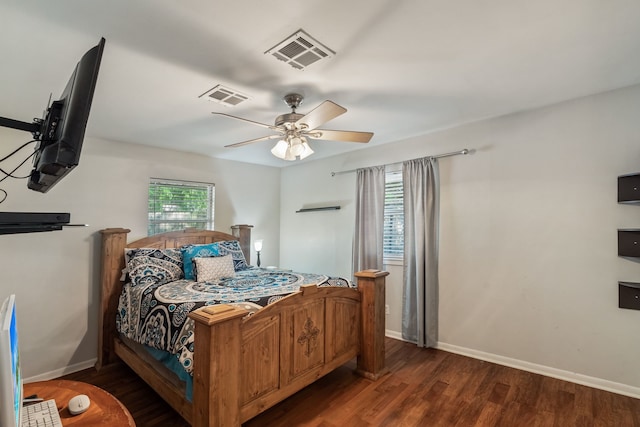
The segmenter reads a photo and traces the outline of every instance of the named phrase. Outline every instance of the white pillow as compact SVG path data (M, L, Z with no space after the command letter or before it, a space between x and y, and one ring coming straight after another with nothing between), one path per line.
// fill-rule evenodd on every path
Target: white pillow
M211 281L217 281L222 278L235 277L235 273L233 260L231 254L228 255L215 257L197 257L193 258L196 270L196 279L198 282Z

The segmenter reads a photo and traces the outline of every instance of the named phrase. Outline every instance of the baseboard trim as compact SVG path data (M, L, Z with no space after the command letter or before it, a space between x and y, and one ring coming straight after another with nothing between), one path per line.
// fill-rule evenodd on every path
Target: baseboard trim
M454 345L441 342L438 342L436 348L440 350L462 355L489 362L522 370L566 381L623 395L635 398L640 398L640 388L624 384L576 373L520 360ZM412 342L402 338L402 334L396 331L389 330L385 330L385 335L390 338L396 339L407 342Z
M640 388L624 384L559 369L502 356L445 343L439 342L436 348L445 351L462 355L489 362L551 377L566 381L615 393L635 398L640 398Z
M82 362L72 365L67 366L63 368L41 374L24 379L24 383L29 383L33 382L50 380L53 379L58 378L64 375L76 372L93 367L97 361L97 358Z
M403 341L407 341L403 339L401 333L395 331L389 330L385 330L385 336L395 339Z

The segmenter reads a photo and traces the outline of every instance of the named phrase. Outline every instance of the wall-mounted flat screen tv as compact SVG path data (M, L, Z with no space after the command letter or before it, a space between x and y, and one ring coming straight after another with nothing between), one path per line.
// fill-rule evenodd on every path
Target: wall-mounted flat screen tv
M39 192L46 193L75 167L79 164L81 151L92 102L105 43L105 39L101 38L99 43L84 54L73 71L59 99L51 103L43 119L37 119L31 123L0 117L0 126L12 128L31 132L38 142L33 158L33 166L28 183L28 188Z

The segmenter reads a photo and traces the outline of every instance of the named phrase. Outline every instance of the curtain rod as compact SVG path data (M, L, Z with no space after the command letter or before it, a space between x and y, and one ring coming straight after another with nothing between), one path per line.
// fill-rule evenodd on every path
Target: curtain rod
M424 158L440 158L458 155L465 155L471 153L472 151L468 149L463 149L458 151L429 156L423 157ZM353 170L348 170L335 172L331 172L331 176L356 172L359 169L351 169ZM403 163L401 162L397 162L389 164L383 166L388 166ZM383 165L376 165L381 166Z

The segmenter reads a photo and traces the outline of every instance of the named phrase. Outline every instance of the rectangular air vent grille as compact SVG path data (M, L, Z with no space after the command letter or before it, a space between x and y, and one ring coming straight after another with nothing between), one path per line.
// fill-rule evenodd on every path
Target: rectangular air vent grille
M336 53L326 46L316 40L303 30L301 29L289 37L272 48L266 51L265 54L270 54L277 59L287 63L295 69L303 70L310 65L324 59L328 59L334 56Z
M229 106L235 106L241 103L250 99L248 96L241 93L235 90L229 88L222 85L216 85L216 86L204 93L200 97Z

